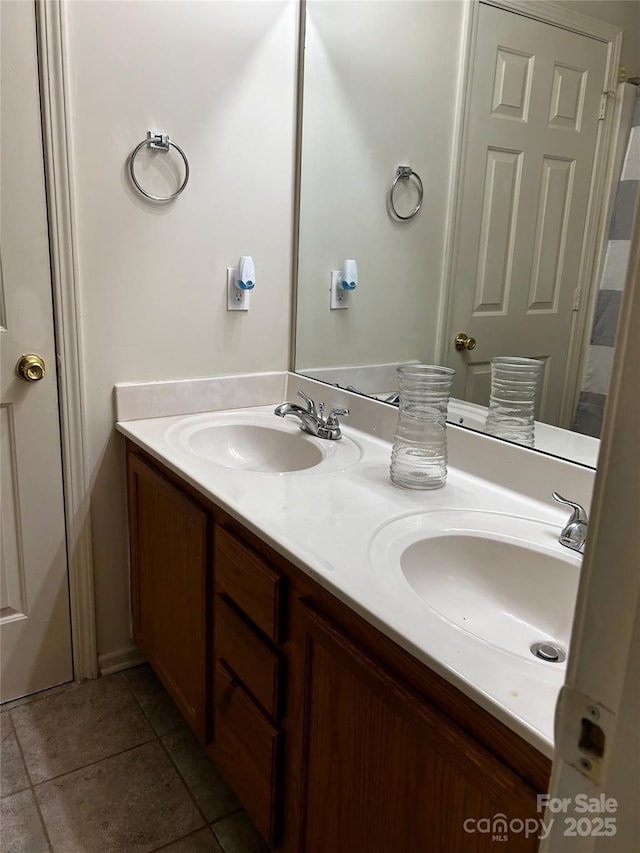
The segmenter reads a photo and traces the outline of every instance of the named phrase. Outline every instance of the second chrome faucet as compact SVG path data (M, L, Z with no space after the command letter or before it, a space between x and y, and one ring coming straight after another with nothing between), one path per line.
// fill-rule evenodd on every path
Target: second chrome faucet
M557 502L571 507L573 511L571 516L561 533L559 538L559 542L566 547L583 554L585 549L588 527L588 517L586 512L580 504L564 498L556 492L552 492L552 497Z
M305 408L295 403L283 402L274 409L274 414L283 418L288 415L292 415L300 419L300 428L305 431L322 439L333 440L340 439L342 435L338 418L349 414L349 410L343 407L336 407L330 411L325 419L324 414L324 403L320 403L317 408L314 400L301 391L296 392L305 402Z

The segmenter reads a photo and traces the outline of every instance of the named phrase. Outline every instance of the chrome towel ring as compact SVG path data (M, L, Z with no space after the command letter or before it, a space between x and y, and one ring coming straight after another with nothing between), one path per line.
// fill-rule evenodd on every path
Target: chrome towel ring
M151 200L161 202L171 201L181 194L187 185L189 178L190 170L188 160L182 148L170 139L169 135L160 132L148 131L145 139L137 145L130 156L129 165L129 170L131 179L136 188L142 195ZM165 151L169 151L172 146L182 157L184 163L185 173L183 181L179 188L173 193L167 196L156 196L146 191L141 185L137 179L135 173L135 159L139 151L144 147Z
M397 167L396 172L389 194L389 206L394 216L400 220L410 220L419 212L423 204L424 192L423 184L419 175L409 166L402 165ZM396 210L394 199L394 193L397 185L400 180L409 180L413 175L418 185L418 201L414 210L409 215L402 215Z

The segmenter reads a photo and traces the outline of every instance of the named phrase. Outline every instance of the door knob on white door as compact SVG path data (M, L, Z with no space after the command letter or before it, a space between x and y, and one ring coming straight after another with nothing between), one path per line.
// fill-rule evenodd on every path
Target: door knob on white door
M26 381L33 382L41 380L44 376L46 371L45 363L42 358L35 354L25 354L18 361L16 367L16 372L19 377Z
M459 332L454 339L454 345L456 350L461 352L465 350L473 350L476 346L476 339L467 335L466 332Z

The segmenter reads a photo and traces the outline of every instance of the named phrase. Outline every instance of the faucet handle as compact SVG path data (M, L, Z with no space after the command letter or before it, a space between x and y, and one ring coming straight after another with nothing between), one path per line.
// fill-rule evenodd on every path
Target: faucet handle
M305 401L306 405L307 412L315 417L317 414L316 406L314 400L304 392L301 390L297 390L297 395Z
M568 525L576 523L588 524L588 516L584 508L580 504L564 498L554 491L552 494L553 499L557 502L570 507L573 509L573 513L567 524Z
M347 408L338 406L331 410L327 417L326 424L329 427L338 426L338 417L345 416L349 416L349 409Z

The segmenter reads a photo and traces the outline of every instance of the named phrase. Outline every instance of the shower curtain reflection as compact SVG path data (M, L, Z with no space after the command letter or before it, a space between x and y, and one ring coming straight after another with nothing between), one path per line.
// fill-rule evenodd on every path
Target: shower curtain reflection
M609 386L620 304L628 266L634 217L640 195L640 87L622 83L622 113L618 136L618 149L625 153L612 211L609 235L597 299L586 365L573 426L573 430L599 439Z

